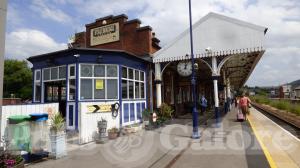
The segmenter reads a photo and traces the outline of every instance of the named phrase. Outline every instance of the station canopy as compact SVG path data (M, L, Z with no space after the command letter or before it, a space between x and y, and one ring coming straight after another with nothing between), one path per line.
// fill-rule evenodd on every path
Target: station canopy
M267 28L232 18L214 13L209 13L194 24L193 25L193 35L194 55L195 59L200 58L210 64L211 62L210 57L216 56L218 59L218 63L221 63L223 59L227 58L227 60L222 67L222 71L226 71L226 76L230 78L231 85L238 87L244 85L259 60L265 51L264 44L265 35L267 31ZM153 62L156 63L171 62L190 59L191 58L190 49L190 39L189 28L153 55ZM205 51L209 47L211 52Z

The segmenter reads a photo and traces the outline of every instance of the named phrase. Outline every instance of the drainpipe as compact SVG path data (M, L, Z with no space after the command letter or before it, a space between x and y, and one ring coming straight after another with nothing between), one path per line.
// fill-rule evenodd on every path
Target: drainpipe
M156 90L156 104L157 106L155 107L159 108L160 107L162 102L161 91L161 68L160 63L156 63L155 66L155 74Z
M7 5L7 1L5 0L1 0L0 3L0 24L1 22L0 29L0 119L2 119L2 105L3 89L3 85L4 67L4 59L5 41L5 35L6 21ZM3 128L0 128L0 136L2 139L2 134L1 129ZM1 124L1 120L0 122ZM1 143L0 145L1 147Z

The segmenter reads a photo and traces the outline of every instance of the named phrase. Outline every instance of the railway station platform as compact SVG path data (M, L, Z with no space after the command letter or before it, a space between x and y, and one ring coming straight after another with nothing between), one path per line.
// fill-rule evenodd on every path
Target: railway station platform
M249 122L252 127L257 138L260 142L262 147L269 162L272 167L285 168L296 168L300 167L300 140L282 127L268 118L260 112L254 108L251 109L251 114L249 117Z
M172 167L179 168L183 167L220 168L230 167L231 168L265 168L272 167L283 168L299 167L300 160L299 156L300 148L300 144L299 140L266 117L252 107L249 121L245 122L236 122L236 108L232 108L232 110L222 117L220 128L216 124L211 112L203 116L199 116L199 122L201 133L201 138L197 140L191 139L192 129L192 120L187 116L173 120L165 126L151 131L143 131L127 136L123 136L104 144L89 143L69 152L67 157L57 160L50 160L29 165L28 167L50 168L59 167L70 167L74 168L85 167L103 167L107 168L114 167L129 167L168 168Z

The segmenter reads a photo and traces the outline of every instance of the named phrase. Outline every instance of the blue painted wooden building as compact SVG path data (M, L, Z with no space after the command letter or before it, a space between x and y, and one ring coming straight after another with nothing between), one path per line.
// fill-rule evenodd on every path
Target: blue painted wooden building
M82 143L91 141L97 128L97 121L105 118L108 122L108 128L123 126L141 122L142 112L148 105L148 84L149 69L152 64L152 59L150 55L159 49L159 41L152 32L152 28L148 26L140 27L141 21L137 19L129 20L126 15L110 16L99 18L95 22L86 25L86 31L77 33L69 44L68 49L58 51L30 57L27 59L32 63L33 77L33 103L44 103L55 102L59 103L59 110L65 118L67 130L78 130Z

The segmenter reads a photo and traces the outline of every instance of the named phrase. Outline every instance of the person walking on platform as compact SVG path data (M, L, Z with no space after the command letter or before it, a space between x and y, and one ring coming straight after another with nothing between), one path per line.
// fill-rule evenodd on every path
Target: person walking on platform
M244 116L245 120L247 120L247 118L248 106L250 105L250 101L251 102L249 98L245 96L245 93L243 93L242 96L239 101L239 105L242 112Z
M203 115L207 107L207 101L205 97L204 96L203 94L200 100L201 111L201 115Z

